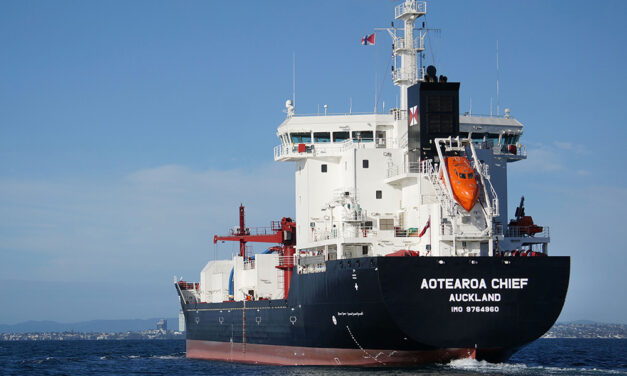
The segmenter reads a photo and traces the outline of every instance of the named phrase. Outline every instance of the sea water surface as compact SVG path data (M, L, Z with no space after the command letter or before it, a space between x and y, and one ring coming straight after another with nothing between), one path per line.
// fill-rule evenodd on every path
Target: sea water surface
M412 368L307 367L253 365L185 359L185 342L180 340L60 341L40 341L0 342L0 375L365 375L554 375L627 375L627 339L540 339L526 347L505 363L494 364L470 359L456 360L448 363Z

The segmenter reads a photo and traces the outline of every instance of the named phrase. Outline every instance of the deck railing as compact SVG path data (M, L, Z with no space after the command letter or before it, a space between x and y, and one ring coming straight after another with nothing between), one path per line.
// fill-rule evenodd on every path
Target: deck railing
M550 236L550 230L548 226L542 226L542 231L535 233L531 234L531 230L536 229L536 226L509 226L505 234L508 237L525 237L530 236L528 237L549 238Z
M406 14L416 14L414 13L422 14L426 14L426 1L421 1L411 0L413 1L404 2L399 5L395 7L395 18L397 19Z
M321 142L295 143L291 145L286 145L282 144L274 147L274 160L286 157L305 157L339 153L356 148L362 149L369 148L393 148L399 145L396 139L390 138L355 138L345 140L341 142Z
M372 228L368 227L363 227L361 228L356 228L340 230L335 228L330 230L316 230L311 233L310 241L314 242L340 238L345 239L368 238L373 238L378 236L378 231Z
M291 267L295 265L295 255L291 256L278 256L278 260L279 262L278 266L289 267Z
M423 164L420 162L408 162L410 163L405 163L401 166L402 165L391 165L389 168L388 166L387 175L388 178L408 173L419 173L424 172Z

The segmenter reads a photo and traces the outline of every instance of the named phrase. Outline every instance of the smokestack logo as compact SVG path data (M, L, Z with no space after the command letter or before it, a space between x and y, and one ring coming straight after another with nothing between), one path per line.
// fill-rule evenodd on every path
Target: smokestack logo
M418 107L417 105L410 108L410 115L409 119L410 123L410 126L417 125L418 123Z

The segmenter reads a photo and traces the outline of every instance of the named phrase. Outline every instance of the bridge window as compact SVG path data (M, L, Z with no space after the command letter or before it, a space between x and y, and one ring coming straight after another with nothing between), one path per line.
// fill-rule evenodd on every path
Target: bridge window
M365 168L369 168L369 160L366 159L362 161L362 167Z
M293 143L311 143L311 133L307 132L308 133L302 132L298 132L300 133L292 133L291 132L290 137Z
M382 199L382 192L381 190L377 190L376 193L376 199Z
M327 164L322 164L321 167L321 171L322 173L326 173L327 171Z
M353 137L353 141L366 142L373 142L373 132L371 131L353 131L352 133Z
M333 142L341 142L345 141L349 139L349 132L347 131L343 132L333 132Z
M519 139L519 135L505 135L503 138L504 144L515 144L517 143Z
M330 132L315 132L314 135L314 142L317 143L325 143L330 142Z

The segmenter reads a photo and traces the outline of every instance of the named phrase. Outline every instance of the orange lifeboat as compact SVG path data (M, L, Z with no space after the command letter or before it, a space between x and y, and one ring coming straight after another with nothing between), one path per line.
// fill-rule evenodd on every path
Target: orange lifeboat
M466 211L470 211L474 206L478 200L479 194L478 184L476 175L468 160L464 157L456 157L446 157L445 160L446 169L451 185L453 195L455 199ZM446 185L442 170L440 176L445 185Z

